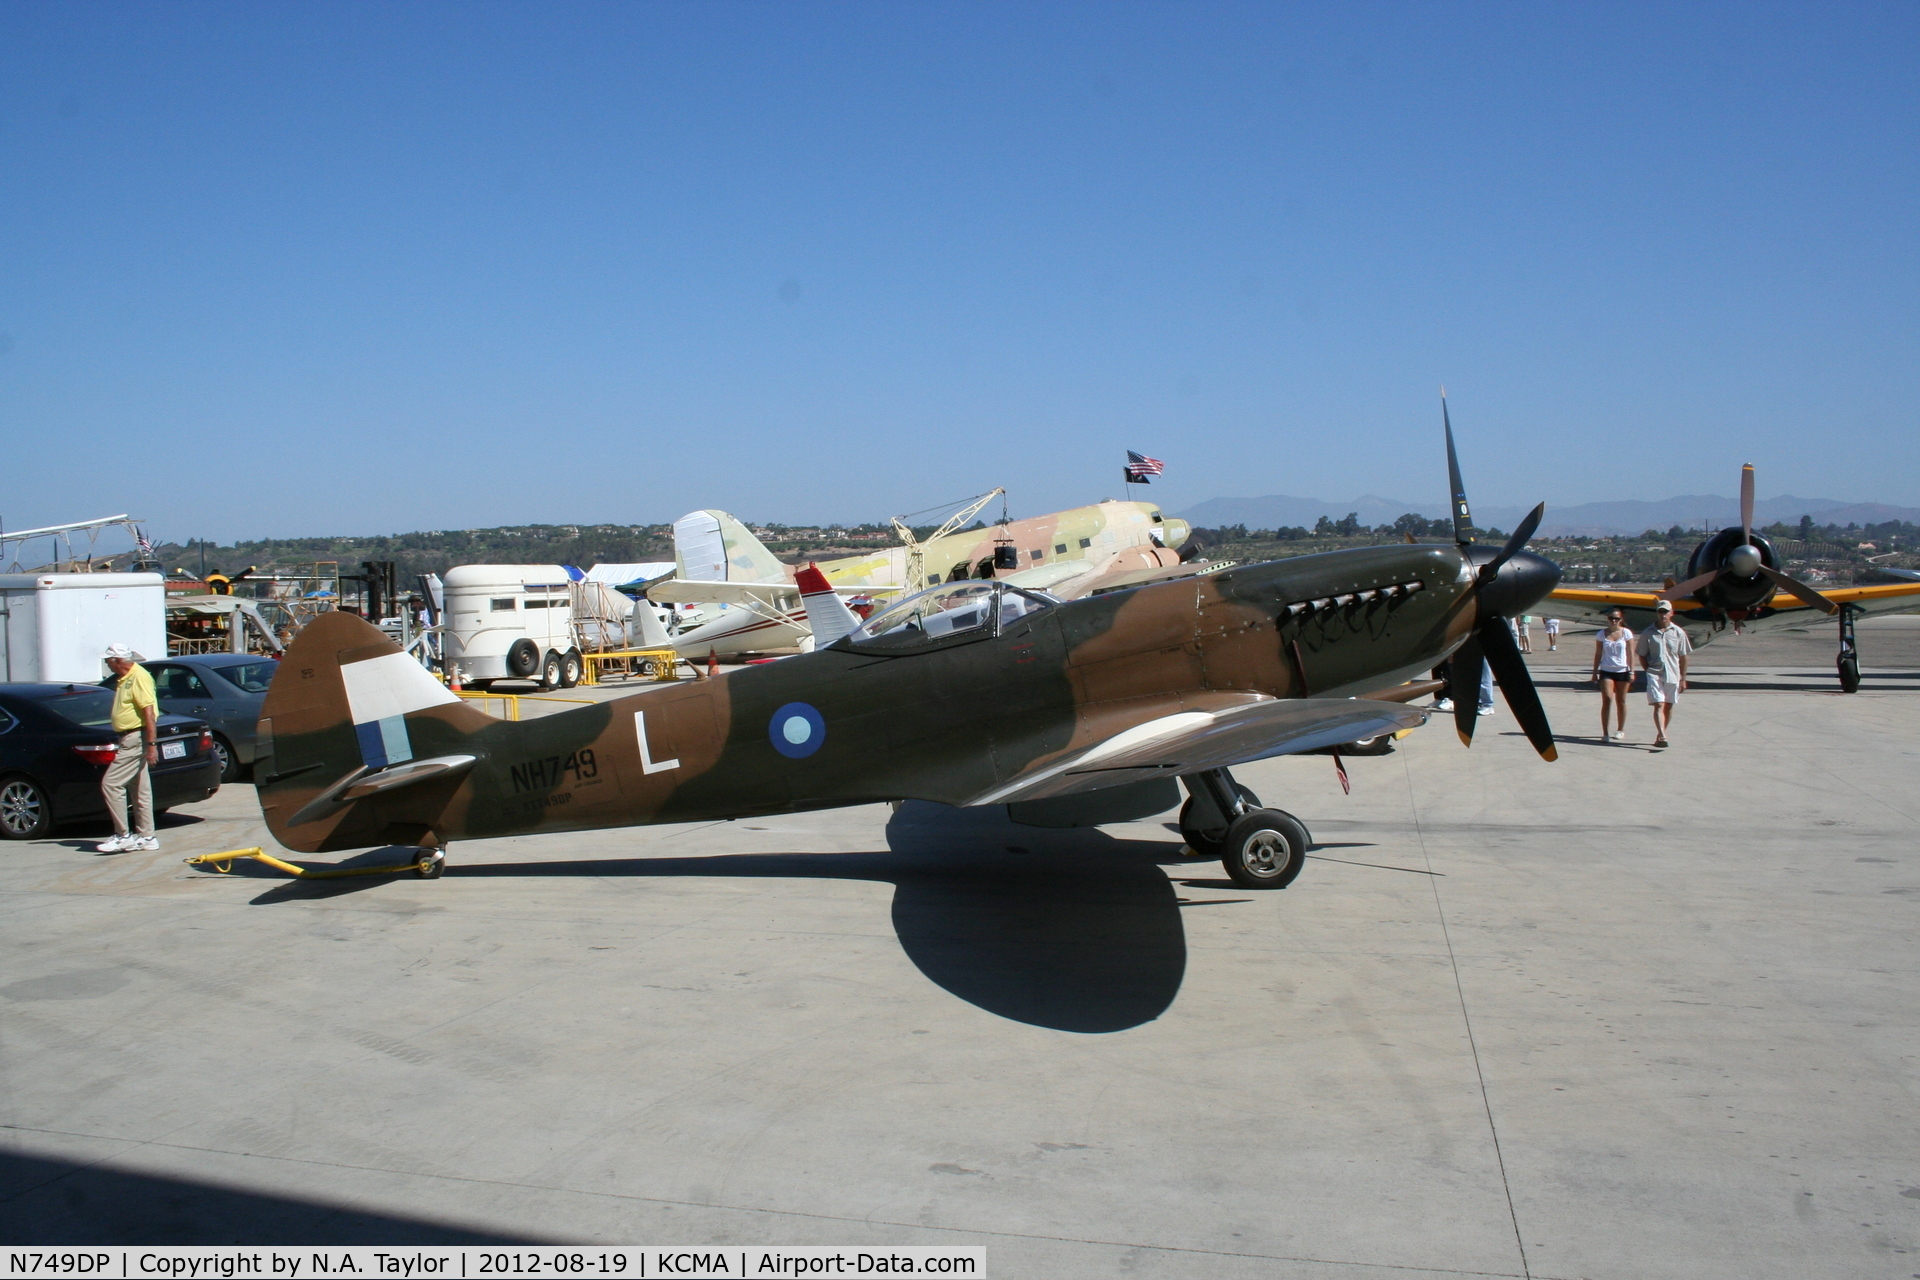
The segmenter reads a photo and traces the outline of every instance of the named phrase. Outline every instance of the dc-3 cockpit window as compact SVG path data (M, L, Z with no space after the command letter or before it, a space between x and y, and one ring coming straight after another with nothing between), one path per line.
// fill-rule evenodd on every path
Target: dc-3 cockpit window
M929 588L871 616L849 639L861 647L907 648L973 633L983 636L1004 628L1012 622L1057 603L1053 598L991 581L965 580Z

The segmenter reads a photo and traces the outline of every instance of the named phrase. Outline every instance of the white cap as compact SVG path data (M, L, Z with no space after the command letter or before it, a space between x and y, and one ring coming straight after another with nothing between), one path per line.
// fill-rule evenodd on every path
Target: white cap
M117 643L108 645L103 655L104 658L135 662L144 661L144 657L126 645Z
M1671 601L1665 600L1660 600L1655 605L1656 612L1672 612L1674 607Z

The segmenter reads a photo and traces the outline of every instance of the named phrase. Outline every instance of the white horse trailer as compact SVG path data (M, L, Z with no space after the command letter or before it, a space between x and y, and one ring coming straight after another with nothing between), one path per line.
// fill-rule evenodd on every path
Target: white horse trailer
M571 687L578 682L582 664L575 637L570 574L560 565L471 565L452 568L444 576L443 657L465 684L483 688L497 679L536 679L546 688Z

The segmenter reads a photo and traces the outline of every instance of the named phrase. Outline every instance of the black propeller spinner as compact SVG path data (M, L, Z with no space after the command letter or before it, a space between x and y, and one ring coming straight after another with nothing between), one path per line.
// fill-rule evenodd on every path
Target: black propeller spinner
M1536 505L1497 553L1474 543L1470 511L1459 467L1443 387L1442 402L1456 543L1477 568L1474 588L1479 618L1474 631L1452 657L1449 684L1454 704L1455 727L1463 744L1470 747L1477 718L1478 691L1485 666L1489 665L1507 703L1536 751L1549 762L1558 758L1552 731L1526 664L1507 621L1537 605L1557 586L1562 572L1554 562L1523 549L1543 519L1545 504Z
M1773 598L1776 588L1785 590L1812 607L1833 616L1841 607L1811 587L1780 571L1770 542L1753 531L1755 471L1751 463L1743 465L1741 483L1741 526L1723 529L1696 548L1689 561L1689 578L1661 592L1659 598L1671 601L1691 597L1706 607L1720 611L1737 622Z

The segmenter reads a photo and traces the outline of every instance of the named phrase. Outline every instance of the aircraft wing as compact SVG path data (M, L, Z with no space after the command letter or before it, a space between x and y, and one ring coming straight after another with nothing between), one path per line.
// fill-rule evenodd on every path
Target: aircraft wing
M1903 612L1920 609L1920 581L1902 583L1859 586L1844 588L1818 588L1821 594L1838 604L1852 604L1863 612L1871 614ZM1775 595L1775 601L1792 600L1790 605L1775 605L1784 612L1784 608L1808 609L1805 605L1782 592Z
M778 608L795 608L800 592L794 582L750 582L688 579L668 577L648 583L643 590L647 598L658 603L718 603L750 606L755 603ZM854 597L894 594L897 587L837 586L832 589L841 597Z
M764 604L778 607L784 603L790 607L797 601L798 589L794 584L786 582L750 582L667 578L650 583L645 589L647 598L659 603L720 603L738 605Z
M1538 607L1541 616L1552 616L1592 622L1597 625L1605 625L1607 614L1611 609L1638 610L1651 616L1658 601L1658 592L1557 588ZM1688 598L1674 601L1676 611L1681 613L1701 607L1697 601Z
M967 802L975 805L1046 799L1165 776L1172 776L1347 743L1357 739L1415 727L1427 720L1426 708L1370 698L1340 699L1262 699L1215 711L1181 710L1129 728L1101 742L1036 767Z
M1558 588L1538 607L1541 615L1576 618L1603 624L1608 610L1616 608L1652 615L1659 596L1654 592L1572 588ZM1840 605L1853 605L1863 615L1920 611L1920 582L1830 588L1815 584L1822 595ZM1768 625L1800 625L1820 614L1786 591L1777 591L1768 604L1766 615L1747 619L1744 625L1750 629ZM1691 612L1704 607L1696 599L1684 598L1674 601L1676 615L1685 620Z

